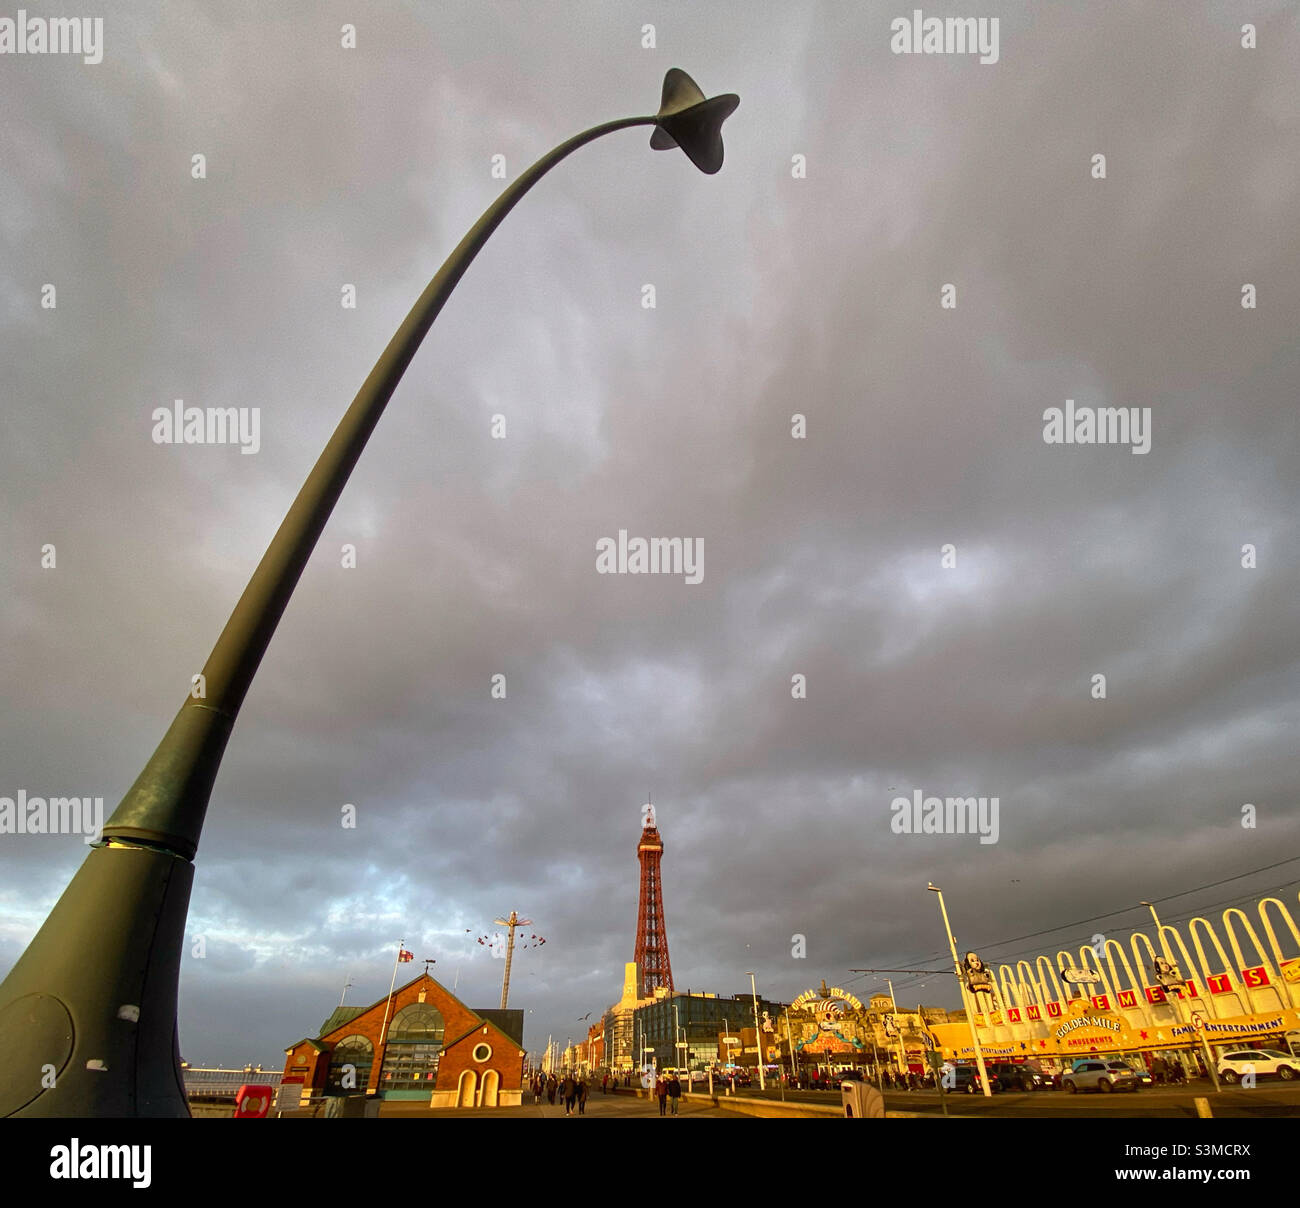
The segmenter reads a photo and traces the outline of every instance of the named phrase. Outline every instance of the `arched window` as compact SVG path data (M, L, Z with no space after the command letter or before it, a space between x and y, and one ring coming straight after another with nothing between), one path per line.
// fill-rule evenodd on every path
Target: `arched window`
M358 1033L344 1038L336 1044L331 1054L327 1086L328 1091L347 1093L354 1091L360 1093L366 1091L373 1058L373 1047L369 1039ZM350 1071L345 1066L354 1066L353 1077L348 1077Z
M435 1083L445 1027L443 1018L437 1008L427 1003L413 1003L399 1010L390 1023L379 1088L381 1092L417 1090L432 1090Z
M427 1003L413 1003L399 1010L392 1018L388 1031L388 1043L436 1043L441 1046L444 1034L444 1020L437 1008Z

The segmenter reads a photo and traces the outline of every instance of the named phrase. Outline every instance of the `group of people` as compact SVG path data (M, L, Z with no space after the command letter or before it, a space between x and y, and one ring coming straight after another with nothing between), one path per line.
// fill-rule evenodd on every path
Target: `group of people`
M681 1084L677 1074L674 1070L666 1078L662 1073L657 1076L654 1087L654 1093L659 1103L659 1113L661 1117L670 1114L677 1117L682 1090ZM671 1114L666 1111L666 1104L671 1104Z
M912 1072L906 1073L885 1069L880 1074L882 1089L914 1090L935 1089L935 1074L931 1071L927 1071L923 1074Z
M555 1106L558 1100L566 1116L585 1115L585 1109L591 1088L584 1073L560 1075L537 1072L530 1078L534 1104L540 1106L544 1097L548 1105ZM658 1098L660 1115L677 1115L682 1088L676 1073L668 1077L658 1076L654 1088L654 1095ZM605 1070L600 1081L601 1094L616 1092L620 1085L619 1074ZM625 1088L632 1088L632 1075L626 1072L620 1083Z
M920 1073L913 1071L905 1073L891 1068L864 1069L863 1073L882 1090L932 1090L936 1088L935 1074L930 1070ZM795 1083L800 1089L823 1090L837 1090L842 1083L843 1075L814 1071L809 1074L800 1076Z
M564 1108L566 1116L585 1115L585 1109L589 1093L589 1087L585 1077L581 1074L575 1076L570 1074L559 1080L554 1073L544 1076L539 1073L532 1076L531 1085L535 1105L540 1105L544 1094L549 1105L554 1106L558 1096Z
M1186 1073L1182 1065L1176 1060L1166 1060L1163 1056L1157 1055L1152 1061L1149 1068L1154 1084L1173 1084L1186 1082ZM1200 1075L1204 1077L1204 1063L1197 1055L1196 1060Z

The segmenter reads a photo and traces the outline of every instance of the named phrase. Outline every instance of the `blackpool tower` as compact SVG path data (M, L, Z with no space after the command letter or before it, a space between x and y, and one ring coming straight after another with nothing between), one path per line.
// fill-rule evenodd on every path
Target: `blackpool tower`
M664 917L661 872L662 840L657 829L653 804L646 804L642 810L643 827L638 847L640 870L640 893L634 961L641 972L640 998L652 998L656 987L672 991L673 985Z

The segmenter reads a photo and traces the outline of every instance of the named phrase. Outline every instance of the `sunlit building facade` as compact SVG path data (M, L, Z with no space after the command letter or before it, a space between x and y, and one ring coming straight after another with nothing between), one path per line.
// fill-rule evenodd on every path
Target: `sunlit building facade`
M469 1009L426 973L366 1007L337 1007L314 1037L304 1038L287 1049L282 1085L298 1084L303 1105L328 1096L357 1095L394 1100L423 1100L433 1107L511 1106L520 1104L525 1053L522 1046L523 1010Z

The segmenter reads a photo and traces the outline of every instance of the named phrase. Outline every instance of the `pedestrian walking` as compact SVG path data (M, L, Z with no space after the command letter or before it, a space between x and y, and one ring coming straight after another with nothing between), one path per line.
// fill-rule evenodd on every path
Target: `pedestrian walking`
M659 1115L663 1118L666 1114L666 1106L668 1091L668 1086L667 1081L661 1074L657 1079L654 1088L654 1092L658 1100L659 1108Z
M675 1071L669 1079L667 1087L667 1094L671 1107L671 1116L678 1116L678 1106L682 1091L681 1084Z
M588 1098L589 1090L588 1084L585 1077L580 1077L577 1087L577 1093L578 1115L585 1115L585 1106Z
M609 1086L609 1075L607 1070L602 1077L602 1094L607 1094Z
M563 1099L566 1116L573 1116L576 1099L577 1085L571 1074L566 1076L563 1085Z
M546 1089L548 1104L553 1106L556 1101L558 1083L553 1073L547 1078Z

